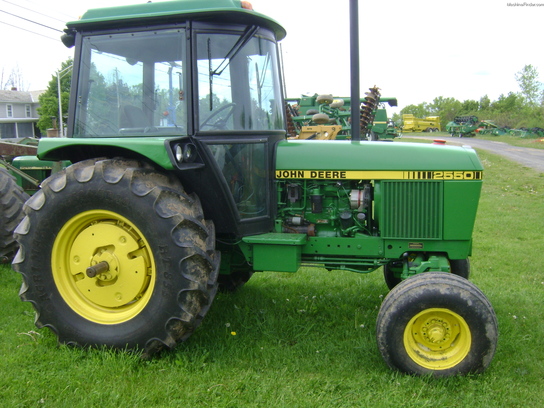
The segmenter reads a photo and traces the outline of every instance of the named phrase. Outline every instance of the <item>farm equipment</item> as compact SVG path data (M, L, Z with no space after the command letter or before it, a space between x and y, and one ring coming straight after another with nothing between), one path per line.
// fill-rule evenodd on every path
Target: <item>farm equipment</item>
M417 118L412 114L402 114L403 122L402 132L436 132L441 131L440 118L439 116L431 116L424 118Z
M480 127L475 131L480 135L490 135L495 136L508 135L522 138L535 139L544 137L544 129L539 127L535 127L531 128L522 127L518 129L512 129L505 126L501 127L497 125L493 122L489 120L484 120L480 122Z
M376 332L378 348L388 366L412 374L443 376L483 371L491 362L498 338L495 312L481 291L468 280L473 228L481 189L483 168L474 150L468 147L344 140L289 140L276 43L286 35L281 25L237 0L192 1L188 0L89 10L77 21L68 23L63 43L76 47L68 123L68 138L41 138L37 156L44 160L69 160L74 164L48 177L25 205L25 217L15 232L20 248L12 266L24 277L20 297L35 306L37 327L49 327L63 344L141 349L146 358L189 337L205 316L218 289L237 290L256 272L269 271L295 273L302 265L366 273L382 268L390 291L379 311ZM351 114L366 119L372 112L356 103ZM369 96L368 109L378 102L372 90Z
M305 139L309 138L335 140L333 139L344 140L351 139L351 102L349 97L334 97L330 95L316 95L287 99L288 131L289 136L294 139ZM381 97L378 88L374 86L368 90L365 97L360 99L361 116L360 121L361 134L365 136L365 140L375 141L381 139L391 139L398 136L398 129L387 117L385 102L392 106L397 106L397 98Z
M400 134L399 130L392 120L388 118L385 104L386 102L391 106L397 106L397 98L387 98L381 97L379 106L375 111L374 120L373 118L372 126L370 131L376 136L371 139L376 140L390 140L395 138L399 136Z
M459 117L455 117L453 121L449 122L446 126L447 132L451 134L452 137L460 137L475 136L475 131L480 128L481 124L477 116L460 116Z
M20 139L1 139L0 144L0 263L6 263L11 261L17 250L17 246L13 236L14 230L23 217L23 205L28 198L37 191L40 182L51 174L54 168L61 164L52 162L38 160L36 156L38 140L33 138L22 138Z
M508 132L509 135L518 137L523 138L532 139L536 139L544 137L544 128L534 127L532 128L525 128L513 129L509 129Z

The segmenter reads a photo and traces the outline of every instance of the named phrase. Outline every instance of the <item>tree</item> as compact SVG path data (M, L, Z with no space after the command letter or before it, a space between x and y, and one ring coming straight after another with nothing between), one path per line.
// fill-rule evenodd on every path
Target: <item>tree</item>
M461 109L459 112L460 115L474 115L478 112L479 106L479 102L474 100L466 100L462 102Z
M525 99L526 103L531 107L536 107L540 103L541 99L542 91L542 83L538 80L539 76L538 70L531 65L525 65L524 68L515 74L515 77L521 90L521 93Z
M480 98L479 105L479 110L482 111L489 109L491 102L491 101L487 94Z
M454 98L449 97L447 98L440 96L441 97L436 97L430 105L431 111L433 115L440 116L440 123L444 129L446 124L454 119L459 113L462 107L462 103Z
M71 78L71 72L68 68L72 66L73 62L71 58L61 64L61 68L57 72L52 78L45 92L39 96L39 100L40 106L38 110L40 117L37 125L43 134L46 130L53 127L53 117L60 121L64 119L59 118L58 83L57 77L58 73L66 69L65 73L61 74L60 84L61 92L62 109L63 115L68 112Z
M16 89L22 91L26 91L28 87L24 80L24 76L22 71L17 64L11 71L9 75L6 75L3 67L0 73L0 89L8 90L11 89Z
M522 103L521 99L518 94L511 92L510 91L506 97L503 93L499 96L498 100L491 103L491 108L495 111L501 113L510 112L514 112L522 107Z
M412 114L416 117L419 118L423 118L429 115L429 111L427 103L424 102L417 105L410 104L405 107L399 112L402 114Z

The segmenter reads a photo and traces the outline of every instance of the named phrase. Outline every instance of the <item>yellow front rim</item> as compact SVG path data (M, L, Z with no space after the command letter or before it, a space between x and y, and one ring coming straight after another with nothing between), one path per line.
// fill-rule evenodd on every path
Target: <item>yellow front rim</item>
M149 301L155 285L156 273L154 259L149 245L142 233L127 219L113 212L102 210L93 210L78 214L65 223L55 239L51 258L53 279L62 297L73 311L86 319L101 324L117 324L130 320L141 312ZM87 269L98 264L103 266L95 276Z
M466 321L458 314L448 309L440 308L430 308L419 313L411 319L404 331L404 346L410 358L419 365L425 368L435 370L444 370L457 366L467 355L471 347L471 333Z

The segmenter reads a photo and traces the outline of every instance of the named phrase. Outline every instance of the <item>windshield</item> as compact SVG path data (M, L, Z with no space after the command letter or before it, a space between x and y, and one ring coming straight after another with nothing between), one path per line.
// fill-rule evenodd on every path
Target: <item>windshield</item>
M186 114L184 66L183 61L185 42L185 30L156 30L158 31L86 36L83 40L74 128L74 137L101 137L130 135L173 134L186 134Z
M83 36L82 42L72 137L106 137L172 135L185 135L190 132L261 131L285 129L276 47L275 41L265 38L267 31L252 25L236 31L197 32L195 43L196 52L187 52L186 32L184 28ZM185 59L187 55L194 55L197 61L189 65ZM188 116L187 102L193 100L192 115ZM197 70L192 76L189 70L191 66ZM191 83L198 88L191 91Z
M197 38L197 58L199 111L198 120L199 129L204 132L212 131L269 130L284 128L276 49L275 43L255 34L257 28L249 26L242 34L210 33L198 33Z

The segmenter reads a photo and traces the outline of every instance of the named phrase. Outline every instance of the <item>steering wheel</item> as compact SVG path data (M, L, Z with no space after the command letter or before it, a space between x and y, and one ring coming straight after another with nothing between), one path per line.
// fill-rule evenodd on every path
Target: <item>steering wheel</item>
M208 117L200 126L201 129L207 126L216 128L217 129L226 129L226 124L229 119L232 115L234 111L235 103L229 103L224 105L219 108ZM223 117L218 118L215 122L211 123L213 119L221 113L227 110L227 108L231 110L225 113L227 114Z

